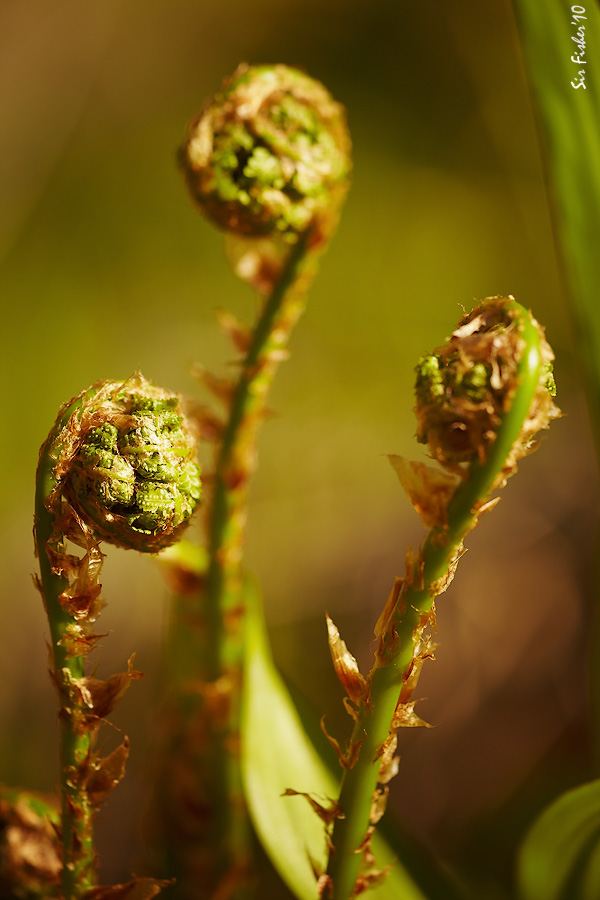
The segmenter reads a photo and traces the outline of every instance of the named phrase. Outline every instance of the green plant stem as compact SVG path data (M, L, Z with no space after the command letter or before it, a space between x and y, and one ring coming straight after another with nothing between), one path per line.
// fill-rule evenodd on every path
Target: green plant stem
M309 233L305 233L293 247L286 265L265 306L257 326L234 394L230 416L223 438L217 469L209 548L210 557L206 596L210 640L208 670L211 681L224 675L231 679L229 716L217 739L226 752L221 755L222 767L216 778L222 786L222 796L230 799L220 807L224 820L221 831L228 836L231 858L235 860L248 853L248 822L243 795L239 754L239 735L241 708L241 674L244 655L244 618L241 562L245 531L249 482L255 466L256 441L266 408L267 395L280 360L280 353L285 347L292 329L304 307L305 290L298 283L302 263L305 259Z
M208 840L211 850L201 849L212 872L206 877L208 895L228 879L235 885L228 897L240 898L246 895L250 860L250 832L242 786L239 749L241 687L244 652L244 598L242 588L242 559L246 528L249 483L256 466L256 448L259 429L265 417L268 393L293 327L304 309L306 292L314 274L316 257L326 244L315 227L302 234L293 246L258 318L230 403L229 417L221 439L215 470L214 491L208 524L209 552L208 570L194 595L179 597L170 645L180 648L184 656L173 662L179 684L205 685L182 697L183 730L192 736L180 743L191 756L192 769L208 771L209 814L200 826L204 833L191 840L188 850L183 849L185 838L171 841L172 866L182 896L189 897L203 865L197 862L197 850ZM206 733L203 746L193 746L193 736L203 704ZM207 700L207 687L220 698L216 705ZM169 815L178 817L176 806Z
M328 873L332 880L334 900L348 900L354 893L361 863L360 848L367 836L373 798L379 780L380 750L389 735L401 690L411 671L417 642L422 632L424 617L431 610L442 583L457 558L463 540L475 523L479 512L501 475L507 456L518 439L539 382L541 361L539 333L523 309L520 334L526 345L519 367L519 381L509 410L503 416L490 452L484 464L473 462L464 481L459 484L448 506L447 527L433 527L407 575L391 621L397 639L393 640L371 673L369 701L360 703L351 741L362 742L358 758L353 767L344 771L338 804L344 817L335 820L332 837L334 850L330 857Z
M49 453L55 429L42 449L36 481L35 518L35 536L40 569L41 586L51 634L51 645L57 690L59 694L59 717L60 745L59 749L62 822L63 866L62 880L63 900L78 900L95 884L95 858L93 844L92 808L80 775L90 754L90 733L78 733L75 726L74 693L69 691L70 681L84 677L83 657L70 655L61 641L69 627L77 625L76 621L61 605L60 596L69 586L67 579L53 570L48 554L48 546L54 535L54 518L45 505L56 485L54 474L54 462ZM73 411L73 405L66 410L60 422L66 421Z
M241 563L245 534L248 487L255 465L257 435L265 415L267 395L293 327L304 309L304 301L310 273L301 270L306 260L310 232L305 232L293 246L279 278L266 302L254 332L232 400L229 418L222 439L216 468L214 495L209 534L209 549L210 559L206 595L209 628L212 638L208 667L211 677L215 678L234 661L240 661L240 644L231 641L227 620L240 601Z

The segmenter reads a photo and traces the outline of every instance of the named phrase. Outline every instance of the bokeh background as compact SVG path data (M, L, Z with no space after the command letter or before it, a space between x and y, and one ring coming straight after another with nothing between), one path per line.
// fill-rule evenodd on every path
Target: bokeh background
M324 611L328 609L365 669L369 669L372 628L409 545L416 546L424 534L383 455L389 452L420 458L412 411L413 368L419 355L442 342L466 308L485 295L512 293L544 323L557 355L559 399L565 414L507 488L502 503L471 536L455 582L439 602L437 660L424 668L419 713L437 727L401 735L402 768L393 786L395 815L404 826L456 867L476 874L486 898L504 897L511 878L513 849L535 812L560 789L587 780L594 769L589 657L594 642L592 568L598 495L596 471L568 306L557 262L533 117L509 2L364 0L88 0L5 0L0 8L0 269L2 406L0 544L0 780L51 791L57 779L55 700L47 673L47 631L41 601L33 587L32 506L37 452L62 402L99 378L122 378L136 370L174 390L205 400L188 371L196 360L224 374L233 354L215 323L214 308L225 307L250 322L258 300L228 269L222 239L189 203L173 160L189 119L239 62L284 62L305 68L346 105L354 143L354 181L336 238L322 266L271 399L277 414L262 434L260 467L252 495L247 565L261 577L276 658L286 676L342 739L349 729L325 643ZM102 880L123 880L145 868L141 841L168 607L168 592L154 561L109 548L103 581L107 603L99 629L110 633L94 656L100 675L122 670L131 651L148 679L134 685L112 718L133 739L129 774L98 819ZM120 734L105 727L101 745L112 750Z

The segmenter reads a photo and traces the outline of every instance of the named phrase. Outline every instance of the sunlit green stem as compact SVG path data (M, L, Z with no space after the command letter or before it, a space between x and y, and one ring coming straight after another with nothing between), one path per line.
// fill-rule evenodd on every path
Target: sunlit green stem
M73 695L68 690L69 681L84 677L83 657L70 655L61 641L69 626L75 626L76 622L60 602L61 595L69 586L67 579L53 570L48 554L49 542L55 538L54 518L45 504L56 486L54 467L56 462L49 453L54 435L75 409L73 405L67 409L42 449L37 473L35 507L35 536L39 561L42 591L50 628L52 653L59 699L60 746L59 750L62 821L63 862L62 887L64 900L78 900L95 884L95 858L93 844L92 808L86 790L78 776L90 753L90 733L77 733L74 723Z
M244 613L241 586L241 562L245 533L248 487L255 466L256 440L265 412L267 395L292 328L303 310L306 284L302 284L302 264L305 258L310 233L305 233L293 247L286 265L265 306L253 336L234 395L229 420L224 434L216 472L214 501L209 539L210 560L206 596L208 629L211 639L209 647L208 670L211 680L224 676L232 680L228 722L218 736L222 748L230 751L219 756L222 766L216 775L222 797L231 801L220 804L222 834L229 836L231 856L234 860L240 852L247 853L247 829L239 763L240 684L244 641Z
M352 738L353 742L363 741L358 759L353 767L344 771L339 802L344 817L336 820L333 833L335 852L331 855L328 871L333 883L333 900L348 900L354 893L361 863L360 848L367 834L373 797L379 779L380 749L388 737L402 687L410 673L415 653L415 644L423 629L423 616L430 611L441 584L456 559L463 540L475 522L480 509L500 477L510 451L519 437L540 380L541 357L539 332L525 311L515 303L522 313L519 333L526 346L519 365L517 386L510 406L497 429L496 438L485 462L471 464L466 478L459 484L448 506L446 526L432 528L406 579L388 626L388 633L396 632L397 640L390 641L371 674L369 701L360 703Z
M99 381L64 405L41 450L36 479L35 536L40 568L39 584L49 621L53 659L53 679L58 693L60 736L60 775L62 802L63 880L62 900L80 900L94 883L93 813L123 776L128 742L103 759L92 754L92 736L138 673L130 669L105 681L85 676L83 657L100 637L90 630L101 609L99 577L103 556L99 548L100 539L145 552L156 552L177 540L186 526L201 493L200 474L195 459L197 449L195 435L185 415L179 415L180 398L153 385L137 373L123 382ZM79 547L83 554L72 551Z
M239 762L240 694L242 682L245 608L241 588L241 566L246 527L249 482L256 466L257 435L267 411L266 398L292 329L304 306L304 295L314 273L314 262L329 242L347 186L351 148L344 110L321 84L300 71L283 65L249 66L242 63L192 121L178 158L192 199L211 221L239 240L250 240L235 271L267 297L252 333L232 329L236 346L246 353L237 382L232 386L213 383L228 406L228 419L220 434L212 502L207 524L209 565L197 591L180 590L171 645L185 648L186 661L176 663L177 697L166 753L179 774L181 785L164 795L170 824L168 840L181 895L197 898L199 892L231 898L240 896L247 881L248 847L246 817ZM179 810L187 815L187 826L176 834ZM209 421L212 434L221 427Z
M247 894L250 859L250 833L242 787L239 755L240 693L242 676L245 613L242 586L242 557L245 538L249 484L256 465L256 446L259 429L265 417L268 392L294 326L304 308L306 292L314 273L316 257L324 245L319 229L304 232L291 247L285 263L256 323L233 395L216 462L213 497L208 525L209 551L208 570L195 595L179 598L171 644L180 648L185 658L173 661L180 683L209 686L184 696L182 712L191 736L200 715L211 738L195 748L192 736L182 740L194 768L210 772L208 788L210 814L199 822L200 832L185 850L186 837L174 839L170 850L173 872L178 879L179 891L186 898L193 895L192 875L204 867L198 864L198 848L209 862L210 873L203 872L207 894L228 879L234 886L229 896L239 899ZM206 698L219 698L216 705Z
M214 643L209 661L210 673L216 678L232 661L227 618L240 601L240 565L245 533L247 497L250 479L255 467L256 441L266 408L267 395L293 326L303 310L306 287L306 271L301 271L306 254L309 237L307 232L295 244L279 279L267 301L256 327L234 394L228 422L223 437L216 469L215 489L209 536L210 562L208 578L207 599L210 633L220 637ZM237 640L233 658L239 660Z

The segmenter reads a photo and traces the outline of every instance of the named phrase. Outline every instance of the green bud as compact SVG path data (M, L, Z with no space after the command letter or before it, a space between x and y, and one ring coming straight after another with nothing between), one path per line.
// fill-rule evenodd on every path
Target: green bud
M281 234L293 240L297 234L307 229L332 200L332 192L344 184L350 169L350 142L343 109L321 84L298 70L281 65L253 67L242 65L224 84L221 92L207 102L190 127L188 140L180 152L180 161L191 194L202 210L218 227L243 235L262 235Z
M98 538L126 547L154 553L177 540L188 522L201 496L200 470L195 460L197 448L195 434L181 407L180 398L152 385L138 374L124 382L105 381L97 384L80 396L80 401L54 441L53 455L56 460L57 495L64 495L78 514L91 525Z

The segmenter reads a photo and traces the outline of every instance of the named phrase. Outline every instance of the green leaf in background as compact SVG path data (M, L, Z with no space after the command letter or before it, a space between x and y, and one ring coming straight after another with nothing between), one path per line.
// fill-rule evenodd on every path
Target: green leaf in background
M592 420L595 424L597 444L600 451L600 254L597 249L600 233L600 9L596 0L582 0L582 4L571 5L571 0L513 0L515 13L539 127L547 180L559 249L563 261L566 281L572 302L579 346L582 352Z
M519 897L523 900L600 900L600 781L596 781L566 792L541 814L527 834L519 856L518 873Z
M296 896L305 900L315 900L317 893L311 860L323 871L326 855L324 827L303 797L281 797L286 788L310 792L324 803L337 794L338 786L320 762L318 755L304 734L301 722L271 659L257 598L253 597L247 604L246 664L245 668L242 722L242 764L246 795L255 829L266 851L283 879ZM257 589L249 587L249 592Z
M303 796L281 797L287 788L307 792L324 805L339 793L338 779L331 773L308 737L289 693L272 660L256 586L249 585L245 672L242 721L242 764L246 795L255 829L265 850L284 881L299 900L317 900L317 890L311 860L320 871L325 869L326 851L324 826ZM395 862L385 882L367 893L374 900L435 900L430 892L424 893L398 859L398 854L377 834L372 846L380 866ZM448 900L456 896L454 888L446 885L434 896Z
M532 92L532 97L539 127L542 152L555 227L577 338L577 360L582 370L598 457L600 462L600 216L600 6L596 0L571 5L571 0L513 0L519 35ZM592 656L592 680L595 689L591 699L595 724L596 754L600 760L600 684L599 655L600 633L596 616L596 631Z

